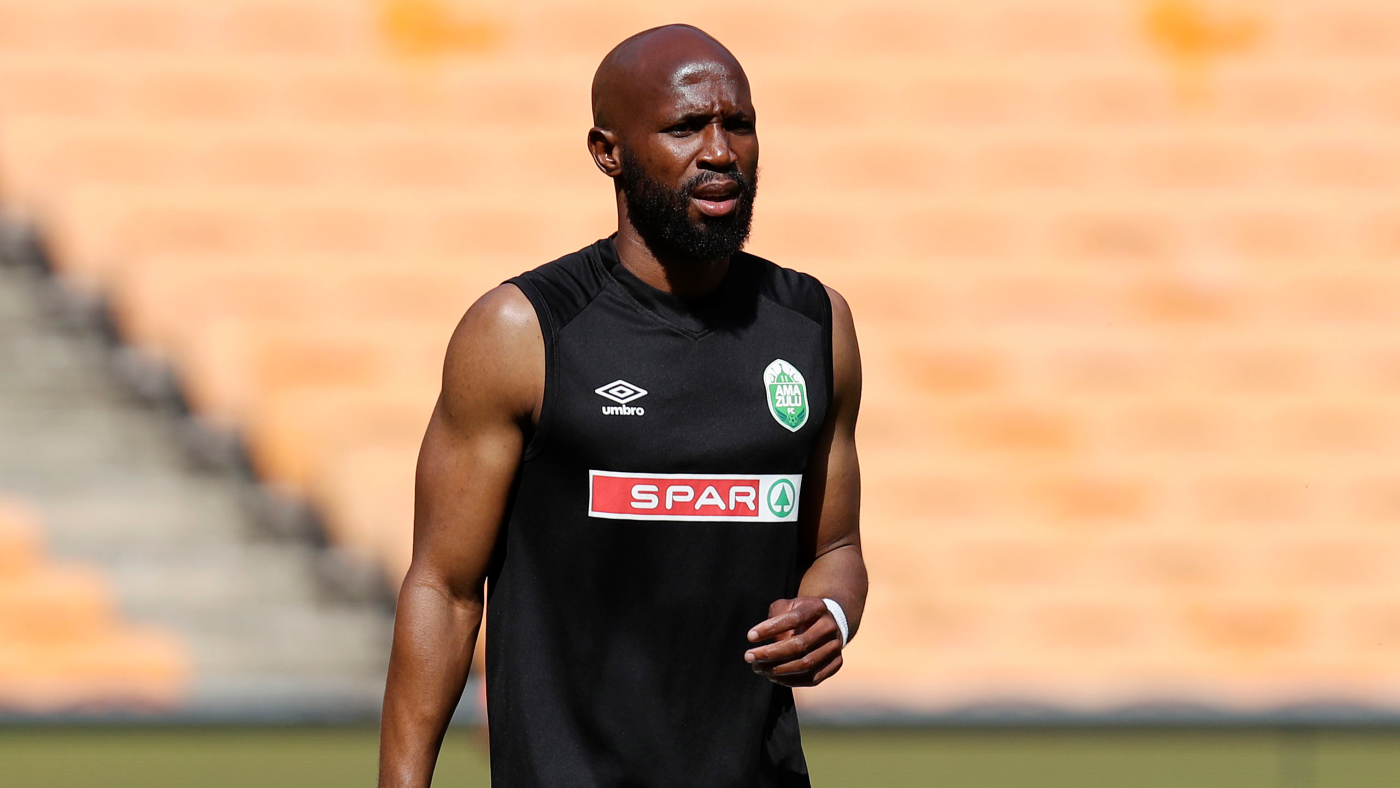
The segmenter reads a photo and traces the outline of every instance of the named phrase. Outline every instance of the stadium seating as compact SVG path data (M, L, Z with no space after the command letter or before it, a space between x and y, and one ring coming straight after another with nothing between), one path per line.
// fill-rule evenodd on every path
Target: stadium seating
M167 707L179 702L188 678L189 658L181 643L166 632L123 625L113 608L112 593L101 575L86 567L53 563L43 552L39 524L26 506L14 499L0 497L0 712L147 707Z
M866 389L861 427L865 537L873 584L865 623L842 676L810 701L948 709L975 703L1029 700L1089 711L1170 699L1247 711L1318 699L1398 706L1400 480L1391 461L1400 439L1399 273L1400 91L1400 7L1375 0L1249 2L1074 0L774 2L710 4L699 23L728 43L749 69L763 131L764 169L752 251L815 273L849 297L861 333ZM630 32L692 15L694 7L628 0L607 12L561 0L497 4L420 0L0 0L0 207L43 228L65 281L105 295L128 342L174 366L200 416L243 435L264 478L320 506L333 540L401 576L409 561L414 451L437 394L442 349L461 311L494 283L610 232L611 190L584 155L589 77L601 54Z

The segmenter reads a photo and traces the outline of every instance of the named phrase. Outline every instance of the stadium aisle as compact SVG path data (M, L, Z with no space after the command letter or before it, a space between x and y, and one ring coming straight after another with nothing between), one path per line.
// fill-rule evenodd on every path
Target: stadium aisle
M159 704L137 703L130 709L138 713L150 707L192 716L243 713L250 719L288 714L372 716L382 695L390 619L384 605L332 599L316 579L317 550L303 542L274 538L254 524L244 500L250 488L228 469L200 466L182 444L177 421L139 398L115 376L109 353L95 329L76 321L41 272L0 253L0 435L0 489L23 498L38 512L51 555L99 567L109 583L123 619L172 632L190 652L192 680L171 688ZM51 712L90 705L101 697L65 697L60 686L30 705Z

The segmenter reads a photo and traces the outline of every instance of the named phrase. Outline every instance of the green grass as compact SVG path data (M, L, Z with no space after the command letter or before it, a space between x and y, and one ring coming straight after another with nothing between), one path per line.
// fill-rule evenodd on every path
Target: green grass
M914 730L886 731L809 729L804 736L815 788L1080 788L1377 788L1400 785L1400 730L1265 731L1261 730ZM311 788L315 786L374 786L377 733L365 728L0 728L0 786L7 788L185 788ZM476 730L454 730L445 744L435 785L458 788L475 788L489 785L483 738Z

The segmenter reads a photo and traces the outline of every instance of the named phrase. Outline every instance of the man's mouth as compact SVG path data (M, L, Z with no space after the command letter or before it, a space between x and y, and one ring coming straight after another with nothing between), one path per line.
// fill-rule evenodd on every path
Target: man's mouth
M725 216L733 211L737 205L741 190L738 184L733 181L718 181L704 184L695 189L691 196L697 208L702 214L713 217Z

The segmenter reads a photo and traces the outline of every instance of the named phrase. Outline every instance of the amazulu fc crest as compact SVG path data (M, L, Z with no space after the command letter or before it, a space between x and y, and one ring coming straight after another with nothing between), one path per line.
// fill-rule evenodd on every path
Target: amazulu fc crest
M808 420L809 410L805 380L801 372L789 363L781 359L776 359L766 368L763 374L769 410L777 422L788 430L795 432L802 428Z

